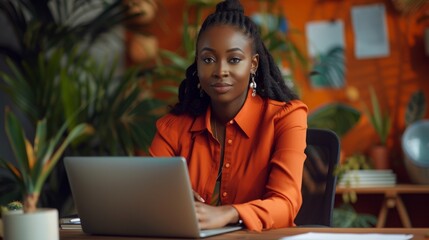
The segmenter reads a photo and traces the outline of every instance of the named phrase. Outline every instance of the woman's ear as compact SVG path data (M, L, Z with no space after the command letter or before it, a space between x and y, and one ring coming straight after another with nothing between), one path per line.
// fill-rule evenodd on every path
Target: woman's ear
M251 63L251 71L252 73L256 73L257 69L258 69L259 59L259 54L255 54L252 58Z

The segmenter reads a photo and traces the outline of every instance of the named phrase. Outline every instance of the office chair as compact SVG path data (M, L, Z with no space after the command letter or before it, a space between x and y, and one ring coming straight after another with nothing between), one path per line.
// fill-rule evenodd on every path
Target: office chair
M337 176L334 175L334 170L339 161L340 149L340 142L336 133L330 130L324 129L309 128L307 131L307 146L305 152L307 156L304 166L302 189L303 203L299 212L295 220L296 226L331 226L334 203Z

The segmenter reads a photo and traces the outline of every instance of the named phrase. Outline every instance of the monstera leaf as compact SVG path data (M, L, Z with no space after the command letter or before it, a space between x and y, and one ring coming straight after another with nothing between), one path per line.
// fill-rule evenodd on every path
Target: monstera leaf
M314 65L311 73L310 74L310 78L314 87L325 87L340 88L344 86L345 64L344 47L334 47L324 54L320 54L315 65Z
M330 104L324 105L309 114L308 119L308 127L316 128L329 129L333 131L340 137L346 134L349 130L353 128L359 120L361 115L359 111L352 107L342 103L332 103Z

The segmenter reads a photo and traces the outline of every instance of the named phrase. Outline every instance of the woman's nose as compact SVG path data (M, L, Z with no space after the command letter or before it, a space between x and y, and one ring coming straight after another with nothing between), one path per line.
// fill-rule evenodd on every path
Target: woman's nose
M215 71L215 75L218 77L222 77L222 78L230 76L229 75L229 70L227 64L228 63L220 62L217 67Z

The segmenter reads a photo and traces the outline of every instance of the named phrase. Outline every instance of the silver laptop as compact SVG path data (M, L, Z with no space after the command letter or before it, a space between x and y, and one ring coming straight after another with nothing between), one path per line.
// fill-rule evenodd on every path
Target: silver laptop
M91 234L111 235L167 237L201 238L243 229L241 226L229 226L219 229L199 230L195 212L193 195L185 159L181 157L158 158L154 157L64 157L65 165L73 197L81 223L83 232Z

